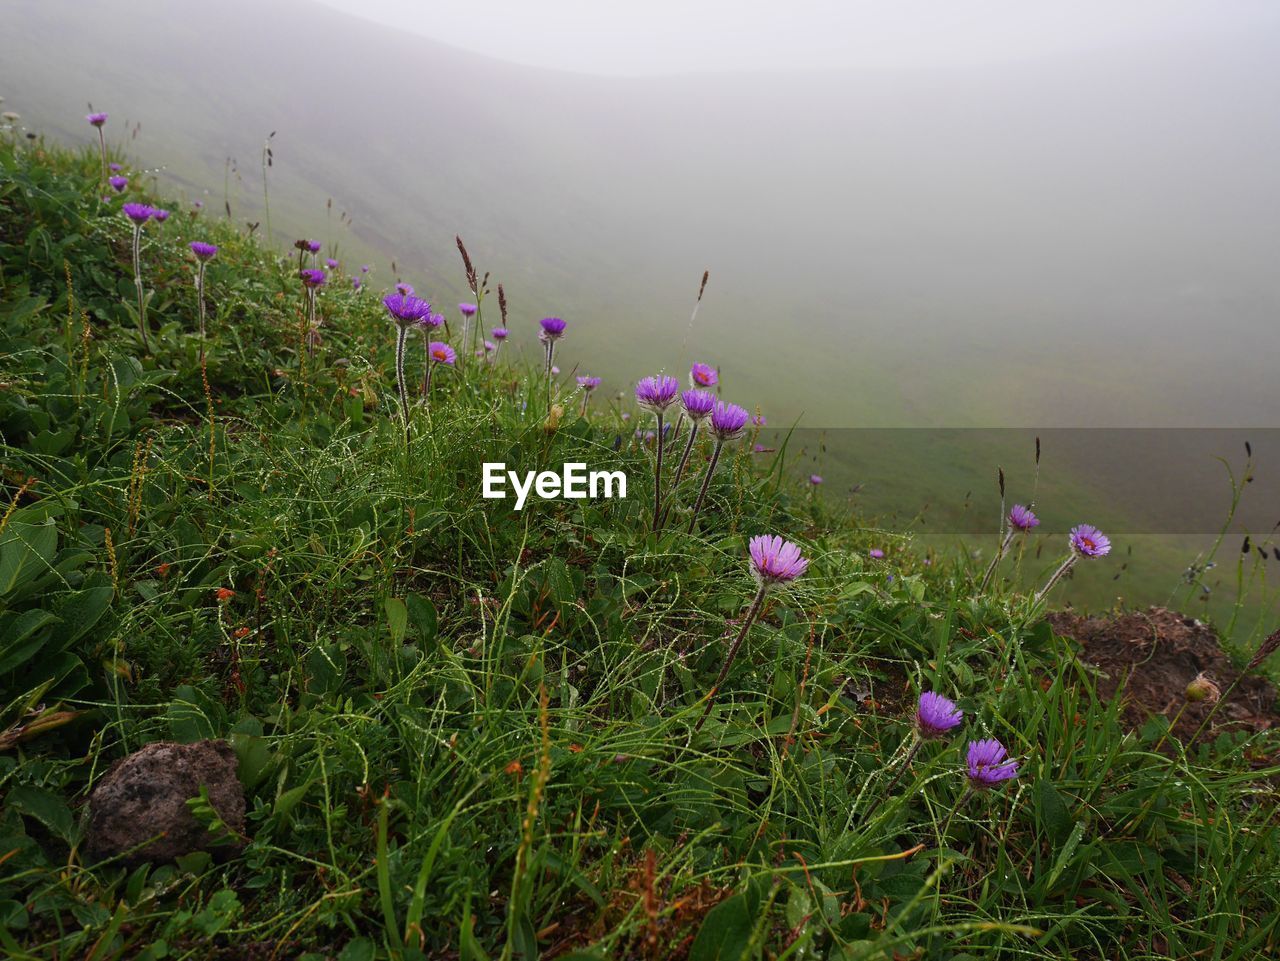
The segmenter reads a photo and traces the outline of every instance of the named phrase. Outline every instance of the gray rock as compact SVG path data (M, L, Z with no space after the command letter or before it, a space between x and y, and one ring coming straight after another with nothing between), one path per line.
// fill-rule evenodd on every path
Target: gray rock
M237 759L231 746L223 740L207 740L189 744L154 742L116 762L98 782L90 795L87 849L94 858L114 857L128 852L128 863L167 861L203 849L217 855L235 853L240 845L219 845L190 812L185 801L198 796L202 785L206 787L211 804L222 820L238 835L243 834L246 807L243 789L237 777Z

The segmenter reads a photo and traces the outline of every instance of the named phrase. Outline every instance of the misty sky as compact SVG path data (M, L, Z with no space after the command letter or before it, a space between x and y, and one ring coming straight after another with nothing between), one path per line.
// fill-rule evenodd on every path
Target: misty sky
M514 63L600 74L643 75L732 70L782 70L842 67L883 68L968 65L1034 59L1150 40L1197 36L1246 24L1273 30L1280 24L1280 5L1270 0L1081 0L1053 4L1023 0L847 0L652 0L621 2L585 0L317 0L336 9Z

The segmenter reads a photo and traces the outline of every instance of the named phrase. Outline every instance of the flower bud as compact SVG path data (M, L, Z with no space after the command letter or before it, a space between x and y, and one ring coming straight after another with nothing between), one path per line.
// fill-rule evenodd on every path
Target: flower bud
M1215 703L1221 698L1221 692L1218 686L1201 671L1186 687L1185 694L1187 701L1192 703L1206 701L1211 704Z

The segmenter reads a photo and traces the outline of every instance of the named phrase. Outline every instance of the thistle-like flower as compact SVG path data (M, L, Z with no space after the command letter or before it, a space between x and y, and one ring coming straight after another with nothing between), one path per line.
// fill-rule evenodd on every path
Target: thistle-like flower
M749 543L749 554L754 576L761 587L768 589L795 579L805 572L809 563L803 556L800 547L778 536L759 535L752 538Z
M824 481L823 476L816 474L811 474L809 478L809 482L811 486L816 487L822 485Z
M757 587L753 598L717 678L706 698L706 706L694 729L694 733L700 730L710 713L717 693L724 682L744 640L762 608L765 597L771 590L795 580L807 570L808 562L803 556L799 546L778 536L758 535L750 539L747 549L752 571Z
M140 203L125 203L121 209L124 214L134 225L139 226L143 224L151 218L154 213L154 208L148 205Z
M109 185L118 193L122 192L128 187L129 181L127 177L115 175L108 178Z
M710 416L709 427L714 439L713 451L692 509L688 529L691 534L695 529L698 516L707 494L711 480L719 460L724 444L742 435L750 415L746 409L736 405L717 401Z
M720 443L738 438L743 434L749 415L745 409L739 406L722 402L717 402L712 413L710 421L710 429Z
M1086 523L1073 528L1070 533L1070 544L1073 551L1083 557L1094 558L1107 555L1111 549L1111 543L1108 537L1095 527Z
M101 129L106 122L109 115L103 111L87 114L86 119L93 127Z
M704 388L713 387L718 384L718 373L716 368L704 363L693 363L690 372L690 384L695 388Z
M1035 595L1034 602L1039 604L1049 592L1074 566L1082 558L1096 558L1106 556L1111 550L1111 540L1097 528L1087 524L1081 524L1073 528L1069 535L1069 554L1051 576L1043 588Z
M920 695L916 717L916 730L921 739L938 739L946 736L963 722L963 714L950 699L928 690Z
M340 264L336 259L330 258L326 258L324 262L327 268L331 271L338 271Z
M1007 750L998 740L989 739L969 742L967 754L967 774L971 788L975 790L983 790L993 788L1005 781L1015 778L1018 773L1018 765L1016 761L1008 759Z
M1011 508L1008 515L1008 522L1010 527L1019 531L1028 532L1039 525L1040 521L1036 515L1030 508L1020 504L1014 504Z
M657 414L663 413L676 399L680 390L678 381L674 377L664 376L646 377L638 381L635 391L635 397L640 406Z
M602 378L594 376L577 376L576 381L583 395L581 411L581 416L585 417L589 400L592 394L599 386Z
M154 220L158 222L164 222L170 217L170 211L163 208L155 208L152 215Z

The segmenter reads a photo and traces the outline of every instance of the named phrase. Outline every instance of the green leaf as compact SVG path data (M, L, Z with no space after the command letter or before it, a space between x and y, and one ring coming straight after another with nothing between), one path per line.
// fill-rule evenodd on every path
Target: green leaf
M1035 786L1041 824L1055 845L1061 845L1071 833L1074 824L1065 801L1052 782L1047 779L1041 779Z
M29 785L19 785L8 792L6 804L19 813L33 817L62 840L71 843L74 830L74 821L70 809L62 798L45 789Z
M57 650L63 650L83 637L97 624L109 607L114 593L112 586L108 583L95 585L67 595L57 609L60 624L52 633Z
M388 597L384 604L392 639L395 644L401 644L406 636L408 621L408 612L405 602L398 598Z
M338 957L338 961L373 961L375 954L375 946L373 941L364 937L358 937L347 943Z
M744 893L735 895L720 903L707 914L690 949L688 961L739 961L749 949L754 920Z
M48 642L48 633L32 637L43 628L59 620L52 612L32 608L15 615L8 615L0 624L0 673L6 673L26 662Z
M427 597L416 594L411 594L404 598L410 620L419 635L420 640L425 643L436 637L438 620L436 609L432 601Z
M52 567L57 545L57 530L51 517L41 524L32 524L13 522L8 525L0 541L0 597L7 596Z

